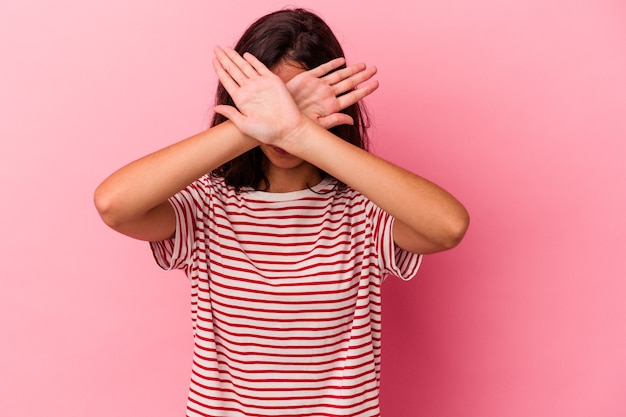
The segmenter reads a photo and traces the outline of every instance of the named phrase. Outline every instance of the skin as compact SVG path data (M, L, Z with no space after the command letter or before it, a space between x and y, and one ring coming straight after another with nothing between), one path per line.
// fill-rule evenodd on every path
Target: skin
M171 237L175 231L175 217L173 209L167 199L207 172L256 146L260 146L266 157L265 171L270 183L269 192L284 192L304 189L321 181L320 170L327 172L363 194L394 217L393 235L395 243L403 249L417 253L432 253L452 248L461 241L469 222L467 211L454 197L433 183L348 143L330 133L327 129L343 123L353 123L349 116L337 112L370 94L378 88L377 81L366 83L376 72L375 68L359 64L325 75L345 62L340 58L307 72L292 62L285 62L271 71L250 54L239 55L233 49L215 47L214 70L240 110L230 106L216 106L215 111L227 117L229 121L142 158L118 170L103 182L95 192L95 204L103 220L115 230L138 239L156 241Z
M300 190L304 189L308 186L312 186L318 183L322 180L322 175L318 168L298 157L289 153L283 149L273 145L261 143L260 148L265 156L264 171L270 183L270 188L263 191L274 192L286 192ZM306 71L296 63L291 61L285 61L272 70L285 84L301 73ZM258 184L262 188L265 184Z

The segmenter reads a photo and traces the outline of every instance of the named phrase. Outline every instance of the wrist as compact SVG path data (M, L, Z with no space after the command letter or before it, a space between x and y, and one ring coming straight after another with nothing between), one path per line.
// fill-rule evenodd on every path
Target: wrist
M288 152L294 155L297 155L309 146L307 142L315 135L315 131L318 126L312 119L301 113L301 117L298 123L288 130L276 145Z
M313 120L303 115L303 120L297 129L291 130L289 135L280 145L276 145L293 155L316 165L323 160L328 158L334 148L341 143L347 143L333 134Z
M260 142L256 139L244 133L232 122L232 121L228 120L216 126L224 129L224 132L229 138L230 143L237 147L241 148L242 153L247 151L260 145Z

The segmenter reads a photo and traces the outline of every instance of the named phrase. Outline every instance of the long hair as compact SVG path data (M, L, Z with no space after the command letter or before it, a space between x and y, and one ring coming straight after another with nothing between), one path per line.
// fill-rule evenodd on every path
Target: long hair
M271 69L287 59L299 64L307 71L336 58L344 57L343 49L330 28L319 16L305 9L296 8L277 11L261 17L246 30L234 48L240 54L249 52ZM260 148L256 147L215 169L212 174L225 178L226 183L237 188L244 187L257 188L262 182L269 188L269 182L263 171L263 162L264 156ZM363 149L368 149L368 116L362 104L357 103L341 111L354 119L354 125L341 125L329 129L332 133L350 143ZM215 103L234 106L234 102L222 84L218 83ZM215 113L211 125L215 126L227 120L223 115Z

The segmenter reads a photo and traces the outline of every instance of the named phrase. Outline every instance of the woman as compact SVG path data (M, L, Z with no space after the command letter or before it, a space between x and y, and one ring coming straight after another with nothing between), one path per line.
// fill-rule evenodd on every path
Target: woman
M214 69L220 81L212 128L138 160L115 172L97 188L94 201L104 221L118 232L150 242L158 264L164 269L183 269L191 280L194 353L187 416L379 416L380 336L380 284L387 274L410 280L416 273L423 255L452 248L462 239L468 224L468 213L452 195L426 180L366 152L365 118L358 101L376 90L378 82L369 82L377 69L360 64L345 67L342 49L328 26L316 14L300 9L273 12L250 25L234 49L215 47Z

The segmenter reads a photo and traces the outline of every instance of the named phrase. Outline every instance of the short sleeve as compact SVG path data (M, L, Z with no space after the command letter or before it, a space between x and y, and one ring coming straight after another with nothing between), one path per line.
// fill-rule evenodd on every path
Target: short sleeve
M204 204L206 192L206 182L202 179L191 184L170 198L169 202L172 206L175 212L176 220L176 229L174 237L167 240L156 242L150 242L150 246L154 257L157 264L164 270L185 269L191 264L193 249L198 227L198 219L202 220L202 208Z
M395 243L393 237L393 224L395 220L393 217L370 201L368 205L367 213L372 227L380 264L382 269L386 275L393 275L398 277L403 280L409 280L416 276L422 261L422 254L416 254L399 248Z

